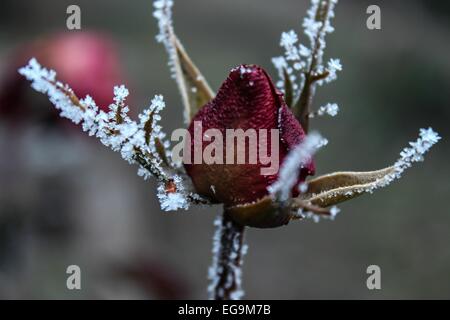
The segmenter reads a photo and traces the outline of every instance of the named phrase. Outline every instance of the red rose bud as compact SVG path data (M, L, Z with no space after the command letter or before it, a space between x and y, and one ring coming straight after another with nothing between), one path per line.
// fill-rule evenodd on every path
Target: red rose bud
M40 105L35 107L37 99L28 96L29 85L25 79L17 73L17 69L26 64L31 57L35 57L42 64L58 73L58 80L69 84L77 96L83 97L88 94L92 96L100 108L106 111L113 100L113 86L124 82L121 70L118 54L113 42L106 37L98 34L82 32L83 33L67 33L50 36L30 43L15 50L6 64L9 68L2 71L0 87L0 114L13 115L17 118L30 116L30 112L35 113L42 113L55 108L44 108Z
M198 193L218 203L223 203L228 206L255 202L268 194L267 187L276 181L280 165L290 149L303 141L305 134L301 126L284 101L283 96L275 87L270 77L261 67L250 65L243 65L232 70L229 76L222 85L216 97L204 106L194 117L189 127L190 139L186 140L185 150L189 155L184 154L184 165ZM314 174L315 169L312 159L307 166L301 169L298 179L299 183L303 181L307 175ZM237 129L242 129L245 134L244 139L230 137L230 132L238 133ZM213 150L213 145L217 143L223 145L221 150ZM216 161L207 160L208 156ZM268 157L273 162L267 161ZM249 161L252 157L254 162Z

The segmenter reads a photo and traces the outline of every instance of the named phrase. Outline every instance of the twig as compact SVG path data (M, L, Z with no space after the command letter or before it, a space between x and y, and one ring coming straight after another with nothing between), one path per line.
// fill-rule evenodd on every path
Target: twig
M296 198L295 197L292 201L291 209L300 209L308 211L318 215L328 216L332 216L331 215L330 209L326 208L323 208L309 203L300 199ZM294 216L294 218L300 218L300 216Z
M231 220L227 214L223 214L215 219L216 231L213 240L213 260L212 265L209 270L209 278L211 282L208 288L210 299L219 300L239 300L243 295L243 291L241 285L241 269L243 262L243 257L246 253L248 247L244 243L244 226L239 225Z
M313 98L315 93L316 82L328 76L327 72L316 74L316 67L322 63L322 54L323 44L321 39L325 30L329 12L330 0L323 0L318 4L315 20L322 23L320 28L316 36L313 50L311 52L311 61L309 65L309 69L304 73L304 84L301 90L300 96L293 110L297 118L300 122L305 132L308 132L309 126L309 116Z

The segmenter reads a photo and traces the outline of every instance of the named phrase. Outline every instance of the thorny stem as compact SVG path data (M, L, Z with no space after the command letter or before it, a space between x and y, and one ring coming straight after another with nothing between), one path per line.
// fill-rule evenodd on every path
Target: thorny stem
M321 50L322 45L320 38L323 32L325 32L326 20L328 19L330 0L322 0L317 8L316 17L316 21L323 22L316 36L314 47L311 54L311 62L308 70L304 74L304 84L294 110L295 115L301 124L306 133L308 132L309 126L309 114L315 92L315 83L328 75L326 72L322 74L315 74L316 67L322 62L322 58L319 53Z
M225 212L224 214L215 221L216 231L213 241L213 262L209 272L209 276L211 283L208 289L210 298L216 300L233 300L240 299L243 294L241 287L241 269L243 262L243 257L246 253L247 247L244 243L244 231L245 227L234 222Z

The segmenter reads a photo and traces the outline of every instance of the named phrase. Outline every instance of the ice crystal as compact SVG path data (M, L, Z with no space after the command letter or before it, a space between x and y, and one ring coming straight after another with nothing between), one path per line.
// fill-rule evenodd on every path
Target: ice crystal
M149 108L139 115L140 122L133 121L128 115L129 108L124 104L129 92L124 85L114 87L114 102L110 106L110 111L107 113L99 109L92 97L88 95L83 99L79 100L70 87L56 80L56 72L43 68L33 57L26 66L19 69L19 73L31 81L33 88L42 93L47 94L50 100L60 112L61 116L69 119L77 124L81 124L82 129L91 136L96 136L104 145L121 154L122 158L131 164L138 164L138 174L146 179L154 175L162 183L173 182L176 186L177 191L173 193L166 193L160 189L158 194L161 201L162 210L173 210L188 207L186 192L178 176L172 176L163 166L162 156L156 145L157 142L167 146L167 142L164 141L164 135L159 124L160 117L159 113L165 106L163 97L158 95L153 98Z
M154 2L154 9L153 16L158 20L159 33L156 37L156 40L164 45L169 57L169 62L168 62L171 72L172 77L176 79L176 69L174 60L176 56L176 50L173 44L171 37L173 37L172 12L173 0L159 0Z
M114 101L118 104L124 103L125 99L128 97L129 93L128 89L123 85L119 86L114 87Z
M175 185L175 191L170 191L166 190L166 187L164 183L160 183L158 187L158 194L157 194L162 209L166 211L176 211L180 209L188 210L189 204L188 199L185 188L182 182L183 182L181 176L175 175L172 181Z
M288 65L287 61L286 61L285 57L281 56L277 57L272 58L272 62L278 72L278 75L280 79L284 79L284 74L283 70L287 69ZM278 81L277 83L277 87L281 89L283 89L284 83L284 81Z
M213 238L212 257L212 263L208 271L208 279L210 280L210 284L208 288L209 299L214 299L214 290L217 286L220 279L219 274L222 270L219 269L219 264L221 244L222 224L222 218L219 214L214 221L215 232Z
M297 212L297 217L299 217L303 219L310 219L314 221L316 223L320 222L321 219L332 220L334 220L336 216L340 213L340 209L336 206L332 206L329 211L329 214L318 214L314 212L308 211L304 211L300 209L298 213Z
M288 31L290 32L283 32L281 36L280 45L281 46L285 49L285 54L286 60L291 61L296 61L300 59L300 55L299 51L300 51L296 44L298 41L298 37L297 33L293 30Z
M396 161L392 167L391 173L387 174L380 178L369 184L354 187L345 191L345 195L350 197L355 194L370 193L374 192L377 189L385 187L394 181L400 178L406 169L410 168L415 162L420 162L424 160L424 154L428 152L432 146L438 142L441 138L431 127L427 129L420 129L419 138L415 141L409 143L410 146L403 149L400 153L400 158ZM327 192L327 197L333 198L342 194L341 189L334 192Z
M208 271L208 278L210 281L208 288L209 299L214 299L217 293L219 298L223 298L225 293L223 289L231 290L230 295L230 300L238 300L242 298L244 294L242 287L242 269L243 258L246 254L248 249L247 245L242 243L242 234L238 231L236 231L235 227L231 221L225 222L223 216L219 214L214 221L215 231L213 238L213 245L212 252L213 256L212 263ZM214 292L218 285L224 275L224 272L227 272L225 280L221 290ZM226 258L222 257L223 250L227 250Z
M334 16L334 10L337 0L312 0L311 5L303 22L304 33L309 38L309 47L299 42L298 34L293 30L281 33L280 45L284 50L284 55L272 59L272 62L277 70L281 81L276 82L279 89L284 90L285 77L288 76L291 83L293 83L294 95L298 97L302 88L305 84L305 73L320 76L316 82L320 85L333 81L337 78L337 71L342 71L342 66L339 59L330 59L326 66L323 65L323 56L326 45L325 38L326 34L335 31L331 24L331 20ZM298 77L293 71L299 72Z
M301 182L303 183L300 183L298 187L298 191L301 193L305 193L308 189L308 184L305 182Z
M308 219L312 220L316 223L320 222L321 219L328 220L334 220L337 215L338 214L339 214L341 210L336 206L332 206L326 214L324 213L320 214L316 212L309 211L302 208L298 209L297 212L294 212L293 215L294 218L304 219Z
M340 213L340 209L336 206L334 206L330 208L330 215L333 220L337 215L338 214Z
M156 40L164 45L169 57L169 62L168 62L172 77L177 80L176 74L177 74L175 59L176 59L176 49L172 39L174 35L173 30L172 14L173 0L158 0L154 2L154 9L153 16L157 19L158 23L159 31L158 35L156 36Z
M341 59L330 59L327 64L328 68L328 71L333 74L337 73L335 72L338 71L342 71L342 66L340 60Z
M277 181L268 187L268 191L277 198L280 202L286 201L290 197L291 191L297 182L299 172L302 166L306 164L320 147L326 144L320 134L313 132L306 136L305 140L291 150L286 157L280 169Z
M438 142L442 138L431 128L426 129L420 129L419 134L419 138L413 142L409 142L410 146L403 149L400 153L400 158L395 162L394 166L394 172L385 176L377 181L371 185L365 190L358 190L355 192L372 192L376 189L387 186L393 181L400 178L405 170L411 167L413 163L420 162L424 160L424 154L428 152L432 146Z
M309 117L312 118L316 117L317 116L329 115L329 116L333 117L337 115L339 111L339 106L335 103L329 103L325 105L320 107L319 108L316 112L312 113L310 113Z
M252 71L252 69L251 68L247 68L243 66L242 65L239 69L241 77L242 76L243 76L248 73L251 73Z
M431 128L426 129L420 129L419 134L419 138L414 142L410 142L410 146L403 149L400 153L400 157L394 165L395 169L395 173L392 180L396 178L400 178L402 173L408 168L411 167L414 162L420 162L424 160L423 156L432 146L438 142L442 138Z

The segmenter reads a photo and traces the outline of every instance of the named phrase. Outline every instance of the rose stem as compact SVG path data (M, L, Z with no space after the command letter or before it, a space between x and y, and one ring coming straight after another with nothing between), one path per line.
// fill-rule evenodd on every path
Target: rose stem
M238 224L231 220L227 214L222 214L222 216L217 218L216 223L216 233L214 237L213 258L213 263L210 269L210 275L211 283L209 288L210 298L216 300L233 300L241 298L243 294L241 287L241 269L243 261L243 256L246 250L246 246L244 243L244 226Z

